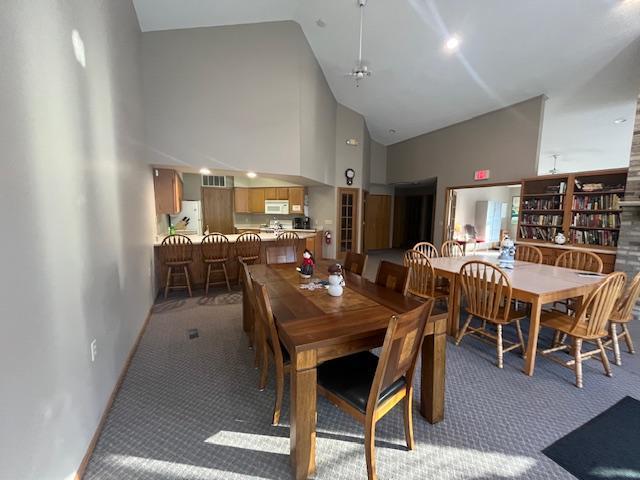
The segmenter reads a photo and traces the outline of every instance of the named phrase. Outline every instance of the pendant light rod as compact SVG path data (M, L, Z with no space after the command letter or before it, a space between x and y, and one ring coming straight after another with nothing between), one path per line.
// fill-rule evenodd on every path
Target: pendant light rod
M362 50L363 28L363 19L364 7L366 3L366 0L359 0L360 14L360 22L359 41L358 64L360 67L362 64Z

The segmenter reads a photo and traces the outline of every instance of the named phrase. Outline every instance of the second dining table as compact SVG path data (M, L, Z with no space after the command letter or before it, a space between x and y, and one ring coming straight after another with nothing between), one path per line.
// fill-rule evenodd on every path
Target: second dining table
M261 265L249 266L251 277L266 285L280 338L291 357L290 402L290 456L294 479L305 479L316 474L316 414L317 366L325 361L382 346L389 321L392 315L409 311L421 305L416 299L408 297L349 272L344 273L346 285L343 296L331 297L324 288L311 290L301 287L310 281L301 278L293 265ZM447 310L434 308L427 324L422 351L420 413L432 424L444 419L445 365ZM316 278L326 279L328 266L334 262L320 261L316 268ZM245 320L245 329L250 320Z

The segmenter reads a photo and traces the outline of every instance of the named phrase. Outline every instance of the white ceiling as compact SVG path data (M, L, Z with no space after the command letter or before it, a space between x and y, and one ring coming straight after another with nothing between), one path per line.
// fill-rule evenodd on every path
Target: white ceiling
M558 98L597 75L640 35L640 0L370 0L365 10L364 58L374 73L357 88L345 74L353 68L357 53L358 8L356 0L133 0L142 30L147 31L295 19L300 24L338 101L364 115L373 138L384 144L391 144L427 132L545 93L551 99ZM460 37L461 43L458 53L450 55L442 46L452 33ZM323 29L315 24L319 18L327 24Z

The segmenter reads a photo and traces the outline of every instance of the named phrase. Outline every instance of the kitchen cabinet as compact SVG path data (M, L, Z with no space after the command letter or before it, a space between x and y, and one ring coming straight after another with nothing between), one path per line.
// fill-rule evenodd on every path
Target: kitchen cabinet
M265 213L265 188L250 188L249 191L249 213Z
M304 212L304 187L292 187L288 189L289 201L289 209L290 213L295 214Z
M234 209L236 213L250 213L249 200L249 190L251 189L238 187L234 189Z
M233 211L234 192L230 188L207 187L202 187L202 200L203 220L204 228L208 228L210 232L217 232L225 234L232 234L235 230L234 226Z
M276 200L289 200L289 189L285 187L277 187L276 190L277 190L276 195L277 196Z
M268 188L264 188L265 196L265 200L278 200L278 189L275 187L266 187Z
M167 169L153 169L154 186L156 210L156 214L175 214L181 211L183 195L183 183L181 177L175 170Z

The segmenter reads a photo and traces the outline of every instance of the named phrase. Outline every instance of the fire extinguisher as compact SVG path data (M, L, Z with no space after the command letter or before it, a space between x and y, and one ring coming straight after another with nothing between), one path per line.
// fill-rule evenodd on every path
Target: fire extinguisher
M324 235L325 243L328 245L330 245L332 240L332 235L330 231L325 231Z

